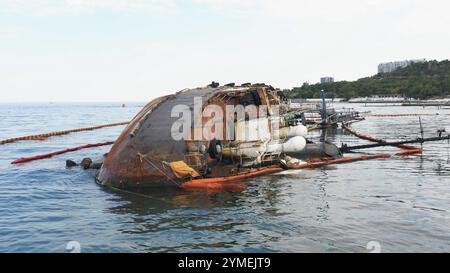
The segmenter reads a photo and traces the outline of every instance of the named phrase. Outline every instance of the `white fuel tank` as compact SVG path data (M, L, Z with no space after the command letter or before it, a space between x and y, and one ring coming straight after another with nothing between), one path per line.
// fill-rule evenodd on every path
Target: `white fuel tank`
M304 150L306 146L306 141L304 137L300 136L296 136L288 139L287 141L283 142L258 143L243 143L236 147L226 147L221 150L222 155L228 157L235 157L256 158L260 156L265 153L295 153L300 152Z

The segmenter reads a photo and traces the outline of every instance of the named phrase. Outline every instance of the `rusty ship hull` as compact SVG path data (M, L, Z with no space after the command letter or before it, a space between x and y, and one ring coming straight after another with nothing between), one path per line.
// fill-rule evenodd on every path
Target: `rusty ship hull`
M116 141L106 157L97 177L97 181L103 185L121 189L137 189L141 188L179 186L188 185L202 180L210 182L225 180L230 181L235 181L259 175L281 171L280 162L284 157L285 153L273 154L263 159L259 158L258 164L251 164L244 168L242 158L233 157L226 159L214 154L210 139L190 139L174 140L172 133L172 127L179 117L172 117L172 109L178 105L185 105L191 109L195 108L195 102L193 98L198 97L202 98L202 110L209 105L217 105L225 112L227 105L245 105L265 106L269 116L274 114L272 108L282 106L283 98L278 90L264 84L248 85L239 86L230 85L224 86L209 86L200 88L183 90L175 94L157 98L146 105L135 117L124 130ZM169 162L183 162L199 176L180 177L169 166ZM200 121L196 120L202 125L210 122L213 117L201 117ZM190 129L193 136L199 130L194 123ZM225 147L232 146L235 140L223 141ZM223 124L227 126L226 121L222 120ZM231 150L236 148L227 148Z

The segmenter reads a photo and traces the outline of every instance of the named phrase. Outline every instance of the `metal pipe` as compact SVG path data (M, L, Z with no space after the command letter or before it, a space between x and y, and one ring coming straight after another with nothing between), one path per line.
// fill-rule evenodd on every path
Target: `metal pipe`
M341 148L340 149L342 153L354 150L373 148L387 146L397 146L405 144L420 143L445 140L450 140L450 135L447 136L441 137L422 138L418 138L413 140L400 141L394 142L384 142L372 144L363 145L351 146L347 146L346 144L342 144Z
M323 89L319 92L321 92L322 102L322 124L324 124L324 125L328 123L328 117L326 101L325 95L325 91Z

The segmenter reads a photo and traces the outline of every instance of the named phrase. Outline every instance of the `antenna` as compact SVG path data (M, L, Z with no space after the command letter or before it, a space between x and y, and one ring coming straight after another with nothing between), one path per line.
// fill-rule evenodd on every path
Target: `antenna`
M322 89L321 91L320 89L322 101L322 125L328 125L328 117L327 108L326 99L325 90Z
M420 130L422 140L424 137L424 131L421 119L421 117L419 115Z

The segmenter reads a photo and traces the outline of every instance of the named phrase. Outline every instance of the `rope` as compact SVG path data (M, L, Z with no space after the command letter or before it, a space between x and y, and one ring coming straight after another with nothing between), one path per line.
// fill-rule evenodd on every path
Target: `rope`
M88 149L89 148L111 145L115 142L102 142L104 143L89 144L72 148L67 149L59 151L46 154L29 157L20 158L12 162L11 163L11 164L15 164L24 163L32 161L39 160L52 157L58 155L72 152L84 149Z
M28 140L44 140L50 137L55 136L60 136L65 135L76 132L89 131L105 128L110 127L125 125L126 125L130 122L122 122L120 123L115 123L91 127L74 129L62 131L53 132L36 135L27 136L19 137L3 140L0 141L0 145L3 145L9 143L13 143L17 141Z
M150 160L146 157L150 157L149 155L140 153L133 144L132 147L134 151L135 149L136 154L139 158L142 164L143 160L144 160L154 168L163 174L167 179L173 183L178 187L180 187L180 183L179 183L172 178L165 172L162 170L157 166ZM164 166L164 161L159 160L155 160L158 161Z

